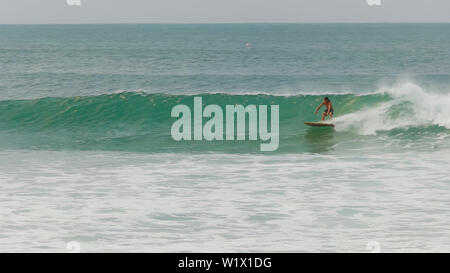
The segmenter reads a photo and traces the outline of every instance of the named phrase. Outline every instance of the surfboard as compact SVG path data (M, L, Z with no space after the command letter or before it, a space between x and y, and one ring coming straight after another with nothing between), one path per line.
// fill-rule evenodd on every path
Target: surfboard
M304 124L309 126L316 127L335 127L335 125L331 123L321 122L305 122Z

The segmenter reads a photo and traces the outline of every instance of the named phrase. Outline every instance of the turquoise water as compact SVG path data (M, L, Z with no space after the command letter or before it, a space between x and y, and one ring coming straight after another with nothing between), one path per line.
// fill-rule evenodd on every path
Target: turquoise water
M274 153L284 153L331 152L335 154L345 154L357 151L367 151L371 153L403 152L406 147L418 152L431 151L447 151L450 147L448 136L450 129L449 112L447 102L450 96L429 94L413 85L399 87L407 90L407 95L391 93L360 95L351 94L331 95L337 115L335 119L336 129L307 127L302 123L321 119L313 113L316 106L322 102L324 95L294 95L288 96L258 95L205 94L191 95L153 94L132 92L78 97L56 97L22 100L10 100L0 101L0 147L7 149L70 150L82 150L181 153L213 152L230 153L259 153L260 141L248 141L248 131L246 137L247 141L175 141L171 134L171 126L178 118L171 118L171 110L175 105L182 104L194 109L193 97L202 97L203 105L218 104L225 111L227 105L279 105L280 145Z
M0 38L0 212L5 220L0 231L0 251L65 251L66 242L80 241L83 251L364 251L368 242L377 241L385 251L449 251L449 203L444 197L450 193L448 164L450 157L450 30L449 24L235 24L229 25L0 25ZM171 136L171 109L178 104L193 106L194 97L201 96L205 105L280 105L280 142L277 151L260 153L260 141L174 141ZM336 128L309 128L302 123L320 119L313 112L324 96L330 97L334 104Z

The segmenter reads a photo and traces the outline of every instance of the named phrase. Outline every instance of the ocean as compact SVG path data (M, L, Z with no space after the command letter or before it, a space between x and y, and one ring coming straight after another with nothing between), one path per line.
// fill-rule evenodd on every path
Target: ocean
M0 252L68 252L72 241L84 252L367 252L375 250L385 252L446 252L450 251L450 78L450 24L258 24L126 25L0 25ZM175 141L171 134L173 107L180 104L193 106L194 97L201 97L204 105L279 105L279 147L273 152L261 152L258 141ZM327 95L333 103L335 128L310 128L302 123L321 119L313 112Z

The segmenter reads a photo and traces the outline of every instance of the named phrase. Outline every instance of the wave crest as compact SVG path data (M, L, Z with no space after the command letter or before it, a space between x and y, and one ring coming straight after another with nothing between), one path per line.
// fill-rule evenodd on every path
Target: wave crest
M388 131L400 128L438 126L450 129L450 94L440 94L428 92L421 87L413 83L408 82L391 87L382 89L379 93L386 94L392 98L391 100L370 106L358 111L346 114L335 119L338 130L343 131L352 130L364 135L373 135L380 131Z

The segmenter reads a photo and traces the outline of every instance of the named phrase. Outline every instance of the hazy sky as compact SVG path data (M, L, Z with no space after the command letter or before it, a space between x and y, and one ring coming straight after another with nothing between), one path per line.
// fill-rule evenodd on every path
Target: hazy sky
M450 0L381 0L381 6L369 6L367 2L375 2L379 0L0 0L0 24L45 23L226 23L249 22L450 22ZM70 1L81 1L81 6L71 6L66 3Z

